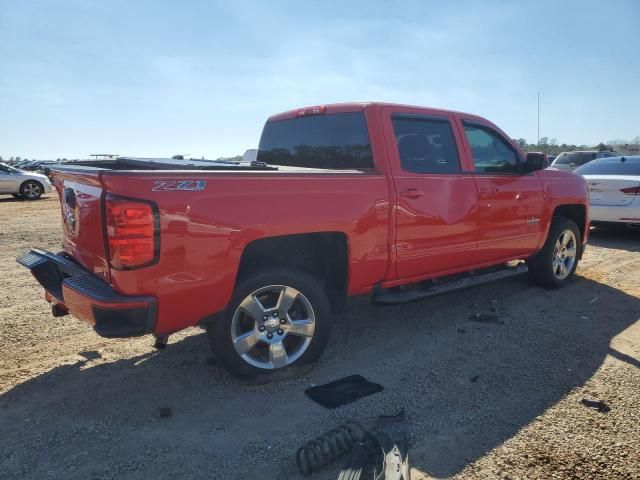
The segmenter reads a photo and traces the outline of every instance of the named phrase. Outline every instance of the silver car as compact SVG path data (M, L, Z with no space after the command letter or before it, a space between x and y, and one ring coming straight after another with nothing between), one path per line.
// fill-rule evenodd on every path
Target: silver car
M0 194L11 194L17 198L25 198L31 200L39 199L42 194L52 192L52 186L46 175L34 172L26 172L2 163L0 163Z
M573 171L579 167L596 159L616 156L617 154L614 152L591 150L589 151L580 151L562 152L554 159L551 165L553 168L564 171Z

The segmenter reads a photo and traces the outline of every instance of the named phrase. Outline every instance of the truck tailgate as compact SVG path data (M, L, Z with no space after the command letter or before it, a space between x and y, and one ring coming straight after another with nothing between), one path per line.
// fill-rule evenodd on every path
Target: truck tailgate
M108 262L106 258L103 230L103 215L101 198L103 191L99 172L85 172L53 171L53 183L60 197L62 221L63 225L63 251L84 267L109 283L110 277Z

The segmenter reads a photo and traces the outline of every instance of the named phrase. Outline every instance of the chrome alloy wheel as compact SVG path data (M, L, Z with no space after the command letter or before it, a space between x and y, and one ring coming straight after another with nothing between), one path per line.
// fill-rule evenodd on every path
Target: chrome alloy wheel
M29 183L24 186L23 193L26 197L30 199L37 198L41 195L41 188L38 184L34 183Z
M234 314L231 324L231 334L233 346L238 354L244 361L257 368L268 370L283 368L293 363L303 355L311 342L315 329L315 315L310 302L304 295L293 287L281 285L271 285L258 289L243 299Z
M574 232L568 229L561 233L554 247L554 251L552 259L552 266L554 275L561 280L565 279L571 272L576 261L577 249L577 241Z

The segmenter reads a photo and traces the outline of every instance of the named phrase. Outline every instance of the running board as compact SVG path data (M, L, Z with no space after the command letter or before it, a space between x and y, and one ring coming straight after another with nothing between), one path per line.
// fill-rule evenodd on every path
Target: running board
M420 289L404 289L400 290L388 289L376 289L373 294L371 299L373 303L383 305L393 305L406 303L424 299L430 297L444 293L478 285L522 274L527 272L528 268L526 264L522 263L514 267L508 267L504 269L483 274L474 274L461 278L443 283Z

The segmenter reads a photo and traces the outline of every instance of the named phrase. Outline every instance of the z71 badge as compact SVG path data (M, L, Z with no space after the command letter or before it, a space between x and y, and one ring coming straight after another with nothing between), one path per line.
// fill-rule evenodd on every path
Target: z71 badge
M154 185L151 191L201 191L205 189L206 185L206 180L158 180L154 181Z

